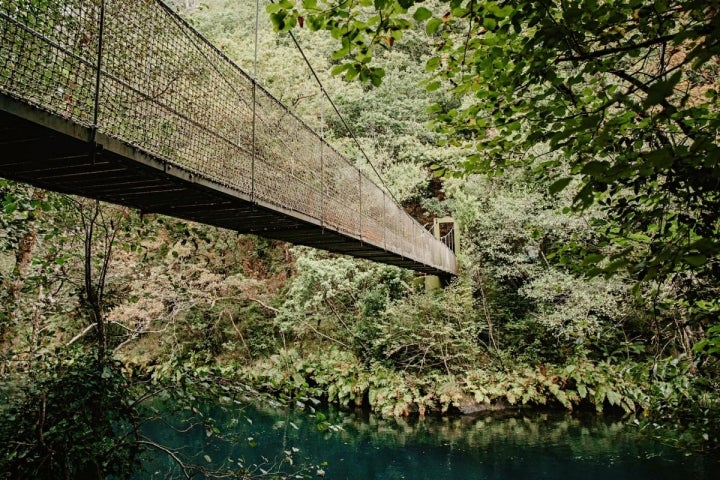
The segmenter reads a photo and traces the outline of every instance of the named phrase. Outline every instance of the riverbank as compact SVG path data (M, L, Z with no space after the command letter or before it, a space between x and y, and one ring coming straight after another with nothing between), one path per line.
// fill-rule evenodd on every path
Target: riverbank
M720 445L717 426L720 397L708 391L702 379L688 374L687 367L670 360L658 366L655 378L650 378L651 366L639 363L615 364L583 360L563 366L551 365L530 366L516 365L511 369L473 369L458 375L435 373L420 375L396 370L380 364L365 366L351 353L332 348L321 352L300 354L296 349L285 350L251 364L230 361L214 364L151 368L148 373L161 380L169 373L182 371L191 378L205 378L208 383L246 386L284 404L312 408L322 405L350 410L359 408L382 418L410 418L474 416L497 412L524 411L549 411L586 412L598 415L632 416L666 442L690 450L717 450Z

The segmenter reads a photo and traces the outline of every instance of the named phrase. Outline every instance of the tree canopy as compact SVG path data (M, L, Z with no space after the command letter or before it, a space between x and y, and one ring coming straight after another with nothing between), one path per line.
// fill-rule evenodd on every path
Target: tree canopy
M460 98L460 107L449 109L432 104L436 128L445 135L445 143L469 147L473 151L460 166L437 165L463 174L480 172L497 174L510 167L522 167L548 182L550 194L572 188L576 210L598 205L605 212L603 243L578 246L590 274L627 270L641 279L667 279L691 271L694 281L703 278L716 284L720 278L719 243L720 169L718 162L718 128L720 124L717 84L720 31L719 2L702 0L610 1L586 0L536 0L514 1L455 0L424 3L411 0L350 0L346 1L284 0L267 8L277 29L305 28L329 31L336 42L333 73L349 80L357 79L379 85L384 71L373 62L380 49L391 48L402 40L404 32L421 24L435 47L435 54L426 61L427 90L445 89Z

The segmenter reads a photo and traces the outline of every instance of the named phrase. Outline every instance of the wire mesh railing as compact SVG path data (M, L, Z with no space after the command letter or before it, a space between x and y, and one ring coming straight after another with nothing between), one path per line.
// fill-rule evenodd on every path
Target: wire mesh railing
M455 228L453 227L444 235L440 237L440 241L444 244L451 250L454 252L455 248Z
M296 212L315 220L317 224L442 271L454 272L454 254L390 199L388 195L247 74L163 3L156 0L0 0L0 91L133 146L142 151L233 190L252 201L292 214Z

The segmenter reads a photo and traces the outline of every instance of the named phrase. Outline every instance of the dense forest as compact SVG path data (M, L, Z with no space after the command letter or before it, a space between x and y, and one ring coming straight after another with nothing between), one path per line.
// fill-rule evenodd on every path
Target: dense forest
M339 2L320 0L261 2L255 54L255 2L181 0L169 3L203 34L318 131L362 170L377 169L395 198L423 225L442 215L455 217L461 233L460 274L445 289L425 289L423 278L410 271L43 190L4 180L0 182L0 478L130 478L142 450L173 452L142 434L141 422L157 415L152 403L161 400L191 413L205 397L268 398L305 405L321 402L368 409L385 416L458 415L519 408L558 409L636 416L638 428L687 450L712 450L720 446L720 219L719 111L718 94L720 19L717 1L595 1L549 2L366 0ZM323 98L326 89L352 130L348 131ZM295 44L296 39L324 85L318 86ZM214 435L211 418L199 418Z

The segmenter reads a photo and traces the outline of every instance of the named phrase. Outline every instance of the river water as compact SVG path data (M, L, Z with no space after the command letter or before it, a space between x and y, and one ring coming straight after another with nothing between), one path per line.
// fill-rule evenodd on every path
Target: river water
M696 454L686 454L663 445L650 438L628 419L609 419L593 415L575 416L564 413L539 413L507 416L410 419L380 419L366 412L322 411L315 413L307 409L287 409L264 406L236 404L229 407L210 406L182 421L179 415L146 425L146 434L162 445L176 449L183 460L207 468L237 469L239 464L260 473L275 469L302 468L302 474L336 480L404 479L419 480L564 479L603 480L720 479L720 463L717 458ZM182 478L174 462L167 455L157 452L146 459L144 472L136 476L137 480ZM188 420L204 423L191 426ZM212 423L218 428L215 434L212 430ZM201 473L192 478L204 478Z

